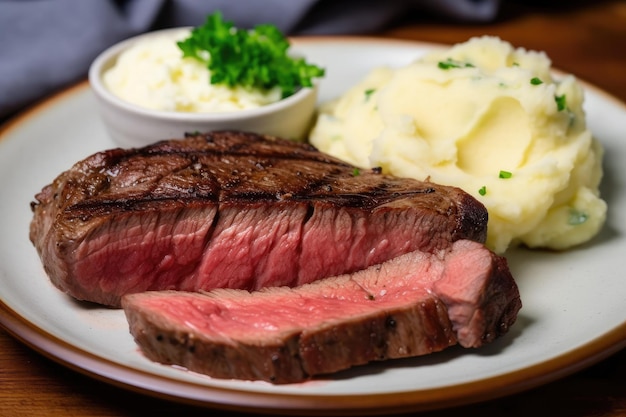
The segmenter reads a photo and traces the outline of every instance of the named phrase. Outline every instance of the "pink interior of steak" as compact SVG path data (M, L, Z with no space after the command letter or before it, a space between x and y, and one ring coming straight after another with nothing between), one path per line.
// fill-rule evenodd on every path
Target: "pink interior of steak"
M168 289L195 291L200 289L227 288L257 289L268 286L293 286L311 282L320 278L356 271L404 253L428 246L428 234L416 235L415 230L426 228L432 219L417 214L381 216L379 222L366 225L367 219L357 211L316 204L312 214L306 204L223 206L215 223L216 206L174 207L170 210L146 211L138 215L119 216L115 222L105 222L78 245L68 258L73 268L75 278L67 283L75 296L93 297L97 290L114 305L122 294L147 290Z
M266 288L255 292L221 289L202 294L171 291L131 294L123 297L123 304L133 335L148 357L157 361L176 364L213 376L291 382L307 375L332 372L374 360L421 355L441 350L457 342L465 347L478 347L505 333L514 322L521 305L518 289L506 266L506 261L474 241L457 241L449 250L430 254L412 252L375 266L350 274L325 279L294 288ZM231 364L222 366L227 357Z
M72 286L71 291L79 296L84 294L94 298L94 293L99 291L102 299L109 298L109 302L116 304L120 294L153 289L173 289L179 287L181 276L192 274L197 268L198 261L205 249L207 237L211 229L211 220L217 211L214 205L181 210L145 212L140 216L128 216L116 222L106 222L92 232L90 237L77 246L71 255L75 278L65 284Z
M347 317L354 319L369 314L373 309L398 308L430 296L429 292L432 285L429 281L434 277L441 277L443 264L439 261L431 262L432 256L412 254L397 258L392 266L384 266L371 272L373 276L361 281L347 275L320 281L294 289L286 288L267 288L251 293L234 290L213 290L207 298L199 299L188 293L172 293L165 297L147 297L142 302L142 307L167 316L168 321L193 327L195 331L209 335L225 335L239 341L259 341L274 333L279 334L297 332L320 325L331 326ZM399 274L400 268L407 272L406 276ZM393 269L393 275L388 277L389 269Z

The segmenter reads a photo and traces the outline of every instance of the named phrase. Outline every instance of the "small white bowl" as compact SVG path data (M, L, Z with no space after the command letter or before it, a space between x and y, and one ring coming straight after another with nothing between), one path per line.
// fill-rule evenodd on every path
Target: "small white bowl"
M103 82L103 74L114 66L119 55L125 50L137 42L153 36L161 36L170 31L180 31L181 27L146 33L123 41L103 51L91 64L88 75L91 88L95 95L99 109L99 113L110 136L118 146L128 148L145 146L163 139L182 138L186 132L207 132L215 130L240 130L298 140L304 140L312 124L315 114L317 99L317 81L312 88L303 88L287 98L257 108L224 112L198 113L154 110L141 107L123 100L109 91Z

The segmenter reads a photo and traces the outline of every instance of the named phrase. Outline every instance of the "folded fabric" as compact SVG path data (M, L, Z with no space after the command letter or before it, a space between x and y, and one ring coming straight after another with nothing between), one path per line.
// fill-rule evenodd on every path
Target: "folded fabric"
M288 35L366 34L382 29L395 19L412 10L421 10L468 21L485 21L495 18L498 8L498 0L301 0L294 1L274 0L59 0L0 0L0 122L26 106L85 77L92 60L107 47L121 40L146 31L175 26L196 26L203 23L205 16L219 10L226 20L232 21L239 27L251 27L260 23L272 23Z

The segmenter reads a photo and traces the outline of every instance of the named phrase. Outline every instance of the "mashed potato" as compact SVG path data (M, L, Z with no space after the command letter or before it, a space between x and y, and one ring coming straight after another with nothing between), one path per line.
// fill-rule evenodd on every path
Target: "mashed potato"
M176 42L189 36L189 30L182 30L148 39L137 43L120 55L115 65L104 74L104 84L114 94L126 101L148 109L184 112L220 112L254 108L277 101L281 99L281 89L277 88L267 91L257 89L233 88L222 85L210 85L210 73L204 64L192 58L182 58L182 52L178 47Z
M384 172L461 187L483 203L489 211L487 246L501 254L511 246L522 244L532 247L564 249L586 241L598 233L606 219L606 204L599 196L603 150L586 126L581 85L571 76L553 79L550 60L544 53L515 49L508 43L493 37L480 37L443 51L436 50L402 69L377 68L342 96L322 107L309 141L321 150L362 167L381 166Z

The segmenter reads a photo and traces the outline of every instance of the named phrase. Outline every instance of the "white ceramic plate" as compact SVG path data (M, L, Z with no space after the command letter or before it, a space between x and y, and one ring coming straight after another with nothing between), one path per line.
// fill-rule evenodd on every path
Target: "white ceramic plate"
M506 254L519 285L524 306L515 325L505 337L478 351L457 348L424 357L373 364L301 384L275 386L267 383L214 379L150 362L141 355L130 335L122 311L83 306L66 297L50 284L27 234L31 216L29 205L37 191L76 161L96 151L114 147L101 125L89 87L85 82L45 102L10 123L0 133L0 322L15 336L55 360L94 377L146 393L209 406L253 410L296 411L301 414L324 414L330 410L357 412L362 414L439 408L498 397L542 384L581 369L626 346L626 283L623 266L626 249L626 166L626 105L587 84L586 108L590 127L607 149L602 193L609 205L608 223L599 236L588 245L562 253L516 250ZM383 64L404 65L435 45L368 39L300 39L295 47L328 70L320 91L322 101L340 94L373 67Z

